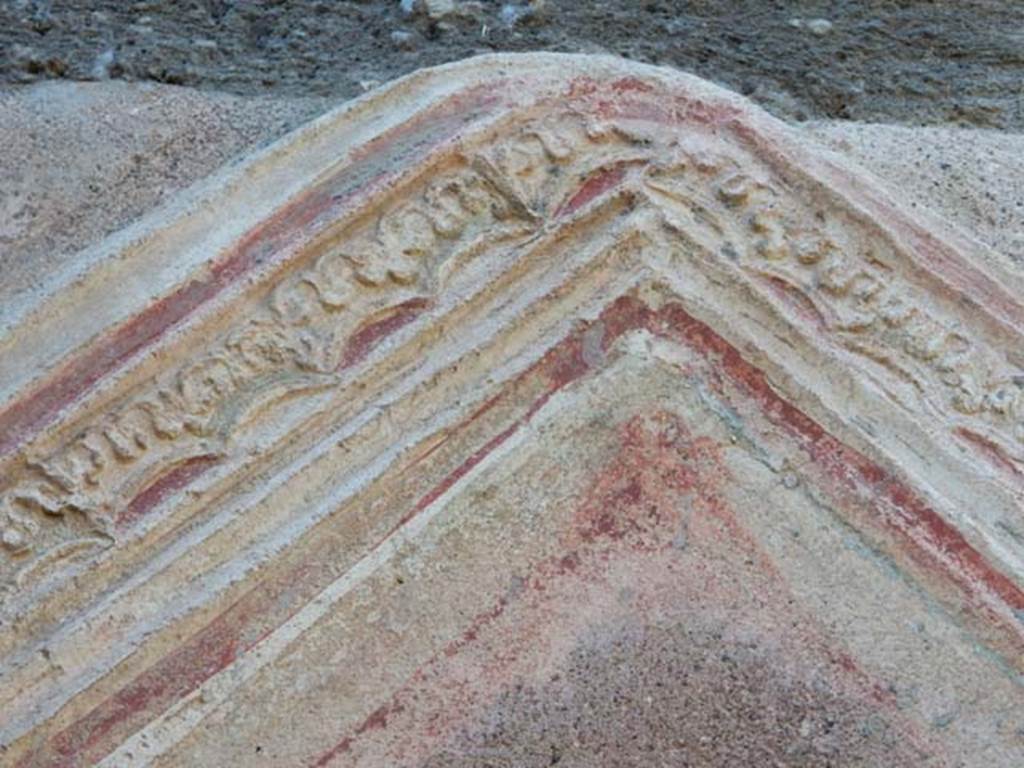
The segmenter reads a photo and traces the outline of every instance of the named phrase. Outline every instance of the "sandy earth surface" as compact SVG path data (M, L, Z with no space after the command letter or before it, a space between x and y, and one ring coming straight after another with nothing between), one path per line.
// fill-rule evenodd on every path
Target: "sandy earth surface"
M1024 5L1014 0L699 0L604 0L598 3L569 0L355 0L340 3L316 0L252 3L239 0L206 0L190 2L4 0L0 5L0 82L24 82L47 78L107 78L153 81L241 93L350 98L371 85L419 69L479 53L538 50L612 54L689 71L743 93L785 118L933 124L949 122L1019 131L1024 127Z
M1019 264L1024 264L1024 135L987 130L946 127L916 127L831 121L806 124L809 136L840 152L847 154L901 194L910 208L929 208Z
M74 253L98 241L213 170L301 124L325 108L324 100L241 97L152 84L45 82L25 88L7 88L0 95L0 213L0 300L36 289Z

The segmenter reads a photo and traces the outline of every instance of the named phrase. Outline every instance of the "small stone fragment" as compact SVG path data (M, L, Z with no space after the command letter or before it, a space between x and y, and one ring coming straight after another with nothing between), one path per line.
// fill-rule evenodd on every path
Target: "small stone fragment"
M531 0L524 5L508 3L503 6L500 13L500 18L503 24L509 27L513 27L520 23L539 20L543 15L546 9L546 0Z
M789 26L799 29L805 29L816 35L824 35L830 32L833 28L832 22L824 18L806 19L796 17L788 21Z
M96 59L91 70L91 76L97 80L103 80L109 78L115 63L115 52L113 48L108 49L99 54Z
M415 47L415 42L414 35L408 31L400 30L395 30L390 34L390 38L393 44L398 48L402 50L413 50Z
M832 23L826 19L820 18L807 21L805 26L812 33L820 36L829 33L833 27Z
M446 16L453 14L457 11L456 3L452 0L422 0L427 14L431 19L440 19Z
M420 14L424 14L434 21L438 21L448 16L459 14L462 10L456 0L400 0L400 10L403 15L409 17Z

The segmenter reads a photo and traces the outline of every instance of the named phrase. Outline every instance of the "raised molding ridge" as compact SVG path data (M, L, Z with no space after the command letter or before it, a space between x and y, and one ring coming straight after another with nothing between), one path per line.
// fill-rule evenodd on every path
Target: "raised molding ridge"
M365 471L394 445L447 430L536 363L578 323L595 323L607 305L641 295L654 306L680 304L765 371L770 385L871 460L888 483L911 487L929 522L906 521L911 543L998 627L1000 650L1017 648L1024 572L1024 358L1021 280L979 245L922 214L909 215L877 181L808 146L793 130L731 94L692 77L608 58L547 55L484 57L418 73L319 119L125 236L115 237L80 277L24 311L0 342L0 355L20 372L2 378L0 421L0 616L12 628L0 654L12 719L0 729L0 742L11 742L54 718L62 728L89 708L74 699L178 620L189 625L358 491L325 492L331 476L317 467L339 446L350 452L352 472ZM132 604L181 587L182 561L192 553L208 558L210 586L192 602L132 614ZM183 264L133 286L78 331L74 321L113 284L170 257L177 239L188 252ZM106 612L135 620L104 652L81 649ZM324 502L319 512L274 510L262 503L285 485ZM252 540L217 544L251 511ZM70 660L56 676L65 686L55 694L50 657ZM38 344L31 327L42 316L51 347ZM273 537L275 551L258 550L258 531ZM581 355L604 355L584 334Z

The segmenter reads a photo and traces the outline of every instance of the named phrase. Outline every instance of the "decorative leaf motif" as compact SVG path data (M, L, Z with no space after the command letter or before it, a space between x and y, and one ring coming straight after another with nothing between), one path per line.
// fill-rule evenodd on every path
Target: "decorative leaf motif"
M548 203L564 199L593 168L624 161L647 168L644 204L662 211L677 237L693 241L742 275L774 278L833 333L840 348L885 367L921 392L943 391L950 411L985 420L1009 440L1024 444L1024 396L1018 371L914 297L914 288L889 275L885 243L862 250L843 241L842 226L820 219L784 185L776 185L770 172L721 142L714 145L659 144L638 124L606 121L598 128L569 113L527 124L506 139L462 154L440 176L409 181L415 191L370 220L340 224L335 243L296 267L267 292L266 301L212 344L212 351L187 363L140 393L129 396L90 427L50 451L28 471L15 476L0 496L5 514L0 540L7 553L26 552L48 517L77 509L93 516L116 505L118 481L137 465L152 468L189 454L188 447L216 430L232 430L235 417L225 415L235 400L248 402L269 381L284 394L330 384L348 338L365 324L365 319L438 290L448 275L501 236L525 237L546 225Z

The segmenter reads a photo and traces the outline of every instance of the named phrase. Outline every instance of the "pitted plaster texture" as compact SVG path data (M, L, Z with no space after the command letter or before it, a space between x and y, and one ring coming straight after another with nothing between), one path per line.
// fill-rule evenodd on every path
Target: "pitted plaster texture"
M923 186L864 172L850 155L870 145L843 138L831 153L736 95L693 77L603 56L490 56L417 73L332 111L212 175L71 260L75 279L35 287L8 309L0 347L0 759L13 766L346 765L370 766L713 765L1018 766L1024 758L1024 506L1024 277L994 231L967 232L971 220L913 204Z

